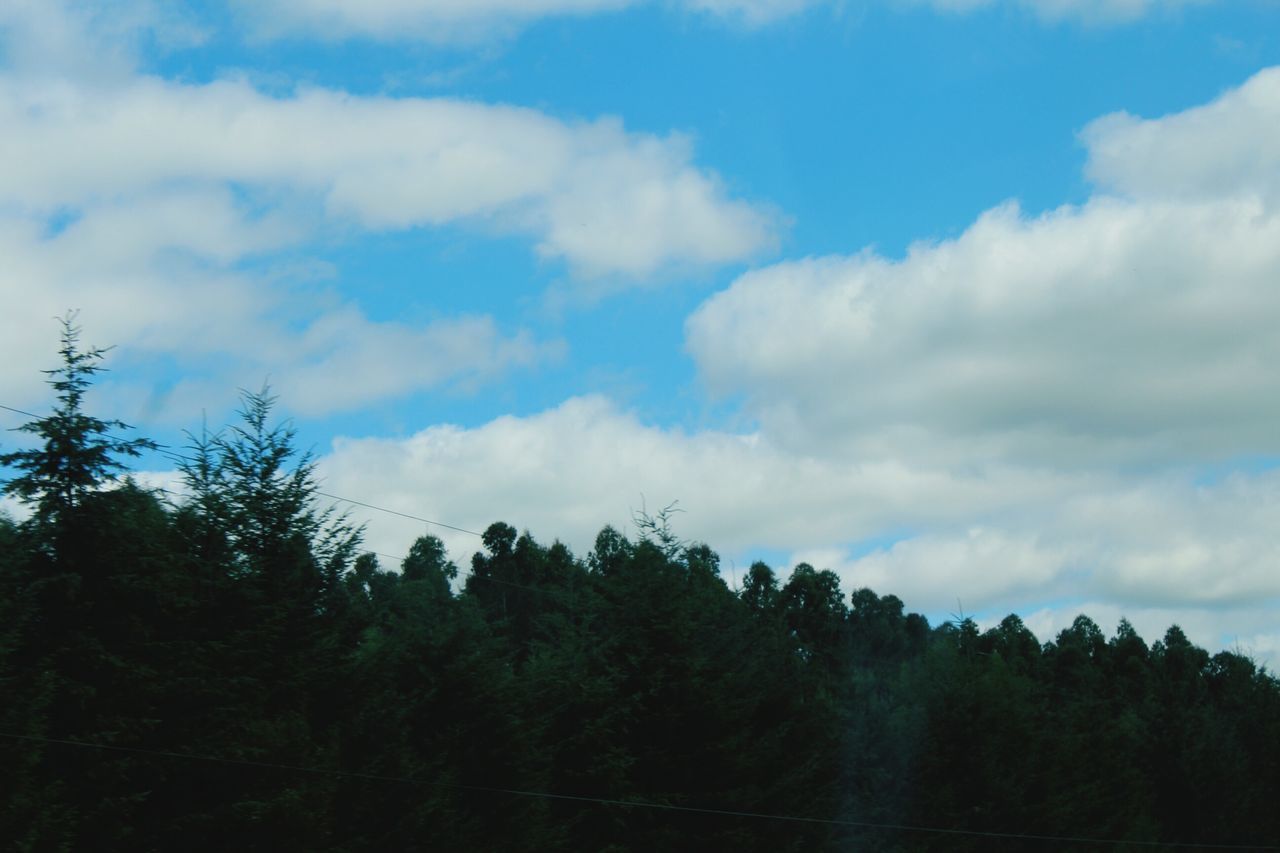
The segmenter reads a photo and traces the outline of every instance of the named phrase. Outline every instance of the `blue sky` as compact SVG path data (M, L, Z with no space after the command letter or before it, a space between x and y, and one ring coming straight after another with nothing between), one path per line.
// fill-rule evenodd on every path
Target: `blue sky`
M56 315L77 307L89 342L118 345L95 404L161 441L180 445L183 429L231 418L237 389L271 381L334 492L474 529L500 518L583 551L603 524L627 525L632 508L681 500L680 533L707 541L737 566L763 554L784 571L805 559L938 617L960 605L992 621L1015 609L1045 638L1084 608L1109 630L1125 614L1152 640L1174 620L1200 642L1280 655L1277 439L1276 325L1280 312L1280 6L1266 0L909 0L859 3L816 0L420 0L84 3L14 1L0 9L0 172L1 404L33 410L49 403L39 372L56 353ZM369 543L381 552L402 553L422 525L370 513ZM476 542L450 533L445 542L462 559ZM172 479L159 457L146 461L158 483Z

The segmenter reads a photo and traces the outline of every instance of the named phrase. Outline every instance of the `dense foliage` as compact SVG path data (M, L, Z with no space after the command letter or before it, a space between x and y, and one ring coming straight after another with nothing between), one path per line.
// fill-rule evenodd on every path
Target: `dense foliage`
M69 323L58 409L28 427L44 443L0 460L18 473L5 487L34 510L21 524L0 517L0 837L23 851L68 850L979 850L1061 849L1066 843L908 828L1188 843L1280 844L1280 683L1243 655L1197 649L1176 626L1149 645L1125 622L1110 639L1085 616L1043 646L1014 615L984 632L968 619L932 626L895 597L863 589L844 597L834 574L801 564L784 581L762 562L751 566L739 591L726 585L713 550L680 542L653 518L635 542L606 527L584 558L499 522L489 527L464 579L436 537L420 537L394 570L359 552L359 531L317 507L311 462L297 456L289 430L272 425L269 395L247 394L240 426L194 440L185 468L188 498L172 499L111 475L138 444L111 437L124 426L85 417L80 406L98 351L79 352ZM1075 843L1073 849L1128 849L1126 844Z

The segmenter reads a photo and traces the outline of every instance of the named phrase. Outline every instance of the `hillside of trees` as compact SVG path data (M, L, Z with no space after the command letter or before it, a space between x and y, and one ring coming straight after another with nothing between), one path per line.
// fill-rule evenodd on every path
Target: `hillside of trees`
M245 395L240 421L184 450L185 498L149 490L128 479L124 462L150 445L83 409L102 351L81 348L68 322L60 367L49 372L58 406L25 426L35 445L0 457L9 474L4 488L32 510L23 522L0 517L0 838L18 851L427 851L816 851L1174 850L1180 845L1280 845L1280 682L1244 655L1198 649L1176 626L1149 643L1123 621L1111 637L1085 615L1043 644L1013 615L985 632L969 619L934 625L890 594L841 592L836 574L801 564L784 577L763 563L752 565L740 589L731 589L710 546L679 542L660 516L632 540L606 527L585 555L500 523L491 525L464 575L450 562L440 539L424 535L394 567L361 550L360 532L317 499L313 467L263 393Z

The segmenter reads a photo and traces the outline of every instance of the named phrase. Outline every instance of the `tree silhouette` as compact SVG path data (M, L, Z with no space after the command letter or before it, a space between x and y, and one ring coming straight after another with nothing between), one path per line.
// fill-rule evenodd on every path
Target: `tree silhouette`
M119 456L139 456L143 450L156 448L155 443L143 438L125 439L112 435L113 431L131 429L120 420L104 420L86 414L83 409L84 398L95 376L104 370L99 364L109 349L95 348L81 349L79 345L81 330L75 323L76 313L70 312L61 318L61 366L45 371L50 386L55 390L58 403L52 414L24 424L17 430L38 436L41 446L0 455L0 465L12 467L24 473L4 483L3 492L33 506L39 519L56 525L90 493L126 469Z

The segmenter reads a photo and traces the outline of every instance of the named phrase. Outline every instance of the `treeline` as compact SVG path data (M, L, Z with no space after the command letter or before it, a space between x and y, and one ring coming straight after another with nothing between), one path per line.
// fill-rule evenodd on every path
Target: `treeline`
M1197 649L1176 626L1149 645L1125 622L1110 639L1085 616L1044 645L1014 616L983 632L969 619L932 626L895 597L863 589L845 597L834 574L801 564L784 581L762 562L751 566L739 591L728 587L710 547L679 542L659 517L634 542L607 527L584 557L500 523L490 526L464 580L436 537L420 537L395 568L360 550L359 530L319 507L312 467L288 429L272 424L269 396L246 395L242 423L212 437L196 436L184 466L186 498L176 499L113 477L145 443L116 438L122 426L85 416L81 403L101 353L80 351L68 324L54 414L28 424L37 447L0 458L14 472L5 489L28 503L33 514L21 523L0 518L0 837L17 850L332 850L697 851L1153 849L1124 843L1280 845L1280 683L1244 655ZM1036 841L1025 835L1114 840L1107 842Z

